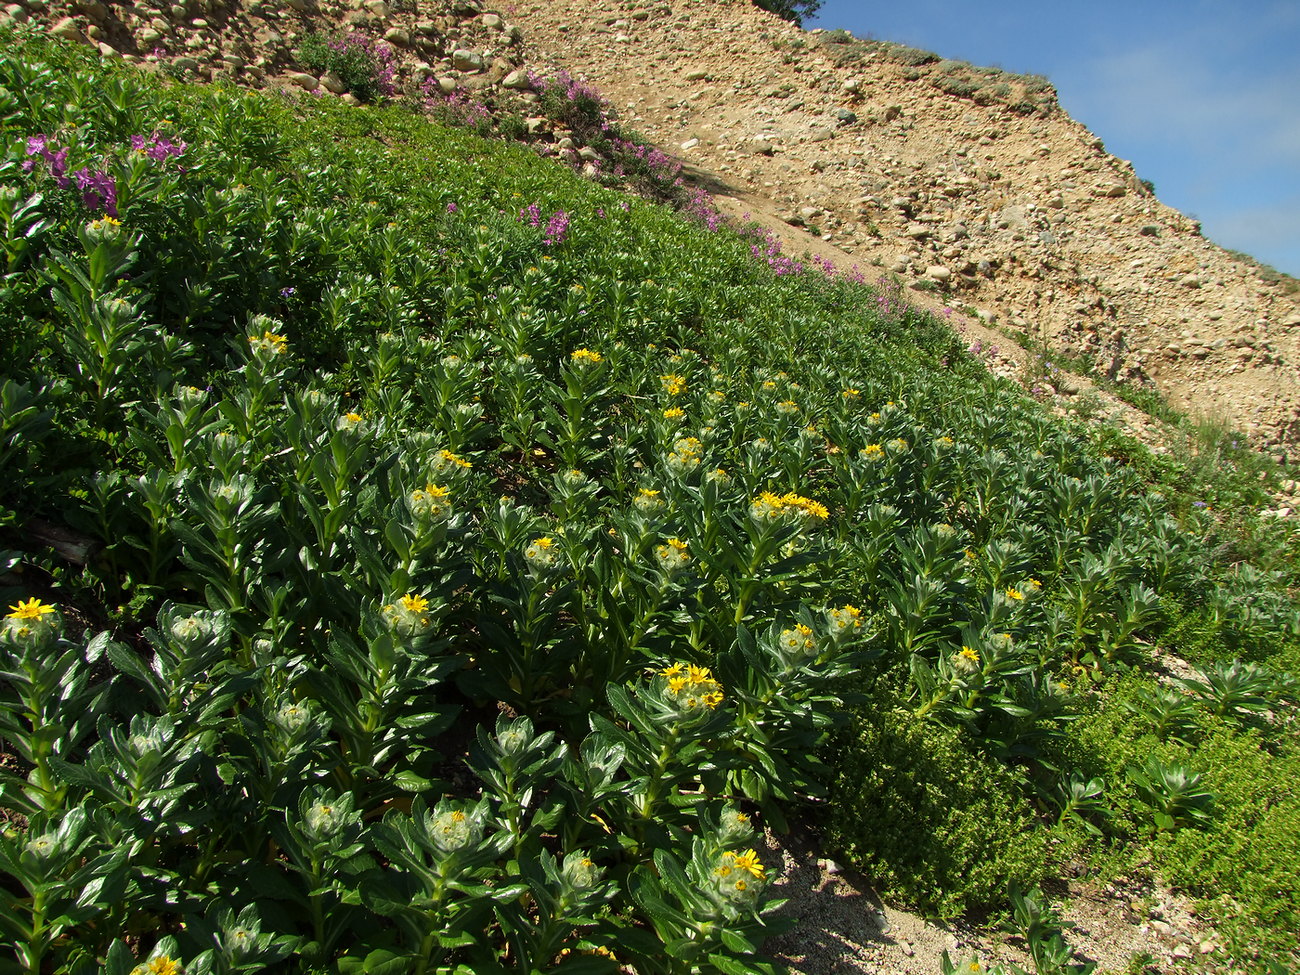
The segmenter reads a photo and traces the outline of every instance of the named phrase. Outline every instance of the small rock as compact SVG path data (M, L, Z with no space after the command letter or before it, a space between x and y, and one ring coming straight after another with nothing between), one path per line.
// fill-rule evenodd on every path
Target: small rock
M459 86L457 79L445 76L438 79L438 86L440 91L446 95L450 95L456 92Z
M460 71L475 72L483 71L484 66L483 56L476 52L464 49L458 49L452 53L453 67Z
M347 86L339 76L333 71L328 71L320 77L320 84L332 93L340 95L347 91Z
M366 0L364 6L370 13L381 20L386 19L391 15L391 9L386 0Z
M307 0L286 0L286 5L296 12L302 13L308 11L308 5Z
M484 28L493 30L500 29L503 23L501 16L495 13L484 13L481 18L481 22Z
M697 138L691 138L681 143L679 147L683 150L689 150L695 148L700 144L700 140Z
M316 77L310 74L299 72L292 72L285 75L285 80L289 83L297 86L306 91L315 91L319 86L320 82Z
M29 22L30 16L25 8L18 4L10 4L5 7L4 14L4 19L13 22L21 24Z
M601 159L599 152L590 146L585 146L579 150L579 157L586 161L593 162Z
M820 126L811 130L809 137L810 141L815 142L821 142L830 140L834 138L834 131L828 127Z
M690 81L697 81L706 80L708 77L708 71L701 68L697 68L689 71L685 76L685 80Z
M506 74L502 81L502 86L508 89L523 91L531 89L531 84L527 72L521 69L517 69Z
M903 955L907 957L913 957L915 953L915 949L911 943L906 941L902 941L899 946Z
M57 22L50 31L54 36L78 43L87 44L88 40L72 17L66 17Z
M409 32L401 28L394 27L385 32L384 37L385 41L397 47L408 47L411 43L411 38Z
M926 277L941 284L946 283L951 280L952 272L947 268L940 265L932 265L926 268Z
M536 135L544 132L547 126L548 119L544 117L530 117L525 119L526 128L529 134Z
M196 58L185 56L175 58L172 62L173 67L177 70L183 73L196 73L200 67L200 63Z

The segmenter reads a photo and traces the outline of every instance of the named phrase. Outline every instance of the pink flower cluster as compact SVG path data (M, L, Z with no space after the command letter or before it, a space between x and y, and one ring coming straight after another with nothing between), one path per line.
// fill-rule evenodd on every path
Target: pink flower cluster
M21 164L24 171L32 171L38 158L45 162L48 174L60 189L70 188L74 183L82 195L83 204L89 209L103 212L115 218L119 215L117 208L117 189L115 180L106 170L83 167L68 174L67 159L70 147L53 148L51 138L42 134L28 138L26 152L28 158Z

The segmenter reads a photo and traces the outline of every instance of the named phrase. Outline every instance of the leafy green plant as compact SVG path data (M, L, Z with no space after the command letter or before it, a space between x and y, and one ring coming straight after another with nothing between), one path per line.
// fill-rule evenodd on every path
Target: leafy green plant
M1198 826L1211 822L1215 795L1202 786L1202 775L1190 773L1184 765L1165 762L1152 755L1142 766L1130 768L1127 774L1135 789L1139 799L1148 809L1158 830L1172 830L1187 826Z

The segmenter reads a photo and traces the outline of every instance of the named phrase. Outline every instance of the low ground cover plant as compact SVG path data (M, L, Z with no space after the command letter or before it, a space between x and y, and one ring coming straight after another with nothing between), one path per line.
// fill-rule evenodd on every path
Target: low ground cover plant
M1007 872L1031 889L1049 868L1042 824L1146 852L1233 841L1219 826L1249 818L1257 779L1224 779L1217 756L1256 748L1259 775L1290 767L1291 644L1233 658L1208 654L1184 685L1191 713L1116 688L1151 664L1151 643L1176 630L1172 605L1207 607L1246 644L1290 603L1283 578L1220 599L1213 512L1179 505L981 367L946 326L849 275L779 257L742 235L584 182L515 145L487 142L396 108L358 109L162 84L25 34L0 46L0 223L6 258L0 330L12 364L0 381L3 724L0 933L24 972L206 972L773 971L761 948L776 899L757 828L782 825L793 803L828 794L836 840L899 895L942 915L1006 902ZM1216 876L1226 918L1287 920L1297 891L1262 868L1256 886ZM1150 715L1160 768L1099 737L1126 701ZM900 830L910 754L927 763L925 845L910 845ZM58 524L85 543L71 561L33 541L36 522Z

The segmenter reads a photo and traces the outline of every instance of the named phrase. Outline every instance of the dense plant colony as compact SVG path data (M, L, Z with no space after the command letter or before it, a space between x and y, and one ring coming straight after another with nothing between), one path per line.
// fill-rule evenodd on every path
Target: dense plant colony
M158 84L24 36L0 55L0 227L6 267L0 295L4 623L0 634L1 766L0 933L20 972L616 972L771 971L760 950L774 901L756 827L832 785L826 823L838 843L904 896L940 912L1002 901L1009 873L1033 886L1047 863L1042 843L1012 831L1059 819L1061 836L1133 839L1150 855L1186 850L1247 806L1212 804L1196 743L1257 762L1245 790L1296 764L1280 735L1288 686L1261 659L1292 652L1256 639L1293 611L1271 575L1231 590L1211 584L1213 514L1170 501L984 370L945 326L826 268L777 265L746 238L592 186L514 146L486 143L397 109L357 109ZM1129 671L1176 616L1201 633L1210 612L1235 644L1203 655L1204 673L1172 691ZM971 767L991 770L967 797L986 819L959 824L931 798L911 807L936 829L906 839L895 808L906 755L943 790ZM1224 916L1294 922L1296 892L1271 873L1274 851L1261 846L1255 876L1270 900L1220 877ZM1158 745L1123 757L1103 749L1116 700L1136 708ZM67 525L94 545L58 556L35 541L44 523ZM838 785L815 758L828 727L851 712L833 740ZM908 846L948 846L930 865L916 863Z

